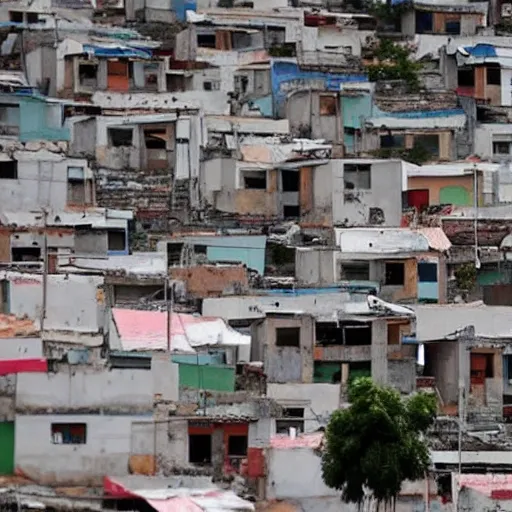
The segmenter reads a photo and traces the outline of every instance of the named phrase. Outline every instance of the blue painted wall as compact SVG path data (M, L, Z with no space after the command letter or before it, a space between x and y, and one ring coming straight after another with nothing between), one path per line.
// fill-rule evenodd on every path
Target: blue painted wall
M335 91L340 91L340 84L348 82L364 82L368 81L367 75L332 74L330 73L306 71L300 70L296 62L287 59L279 60L273 59L271 65L271 77L273 101L273 113L276 118L285 103L285 101L289 92L297 90L310 90L308 89Z
M62 126L63 120L63 105L54 103L47 103L44 99L24 97L20 99L20 126L19 135L21 143L35 140L62 141L70 141L70 133L69 129Z
M172 0L172 6L178 20L182 22L186 22L186 11L189 10L195 12L197 7L195 0Z
M205 245L207 248L207 259L213 262L234 261L242 263L262 274L264 273L265 261L266 236L199 236L197 237L185 237L184 241L189 244L198 245Z
M272 117L273 112L273 108L272 95L269 95L264 97L249 101L250 105L258 108L264 117Z

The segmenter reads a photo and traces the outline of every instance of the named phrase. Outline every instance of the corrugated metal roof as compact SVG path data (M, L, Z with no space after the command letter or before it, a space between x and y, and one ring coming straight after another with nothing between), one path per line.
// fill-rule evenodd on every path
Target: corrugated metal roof
M111 335L111 349L130 351L159 350L167 350L167 322L168 316L166 312L136 310L113 308L112 314L119 340ZM250 345L250 336L242 335L230 327L220 318L203 317L173 312L170 316L170 347L172 352L195 353L194 347L210 345Z
M445 252L449 250L452 245L450 241L442 229L438 227L426 227L422 228L418 228L416 231L423 235L427 240L430 247L432 249L439 252Z

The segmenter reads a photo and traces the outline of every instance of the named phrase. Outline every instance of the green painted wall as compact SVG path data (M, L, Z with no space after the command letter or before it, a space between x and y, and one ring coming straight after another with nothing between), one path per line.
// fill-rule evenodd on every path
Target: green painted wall
M504 275L498 270L480 270L477 275L477 283L481 286L486 286L503 283L504 279Z
M472 199L468 191L464 187L460 186L447 186L440 189L439 198L440 204L452 204L458 206L464 206L471 205Z
M180 387L184 387L217 391L222 391L233 392L235 389L235 368L227 366L207 365L197 365L193 364L179 363L179 383Z
M0 475L11 475L14 471L14 447L15 433L14 422L0 422Z
M337 362L314 362L314 372L313 383L333 383L333 377L335 373L341 372L341 363Z

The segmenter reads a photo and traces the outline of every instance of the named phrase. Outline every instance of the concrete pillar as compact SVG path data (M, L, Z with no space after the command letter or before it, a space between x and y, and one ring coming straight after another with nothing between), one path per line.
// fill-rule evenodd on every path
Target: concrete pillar
M381 385L386 385L388 382L388 372L387 349L388 342L387 329L387 321L384 319L378 319L372 322L372 335L371 358L371 375L374 382Z
M216 428L212 435L212 456L213 478L214 481L221 479L223 475L224 459L225 450L224 441L224 432L223 428Z

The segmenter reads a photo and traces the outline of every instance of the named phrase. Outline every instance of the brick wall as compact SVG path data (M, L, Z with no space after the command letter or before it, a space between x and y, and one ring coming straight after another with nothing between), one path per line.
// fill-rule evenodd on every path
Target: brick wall
M189 296L196 298L213 297L223 295L229 295L241 293L248 288L248 276L247 269L243 266L226 266L200 265L200 266L181 268L174 268L170 269L170 275L173 279L185 281Z

